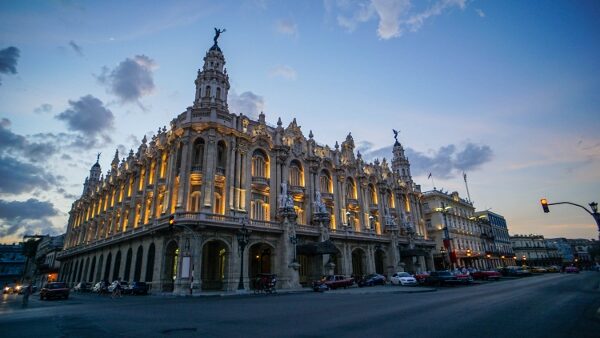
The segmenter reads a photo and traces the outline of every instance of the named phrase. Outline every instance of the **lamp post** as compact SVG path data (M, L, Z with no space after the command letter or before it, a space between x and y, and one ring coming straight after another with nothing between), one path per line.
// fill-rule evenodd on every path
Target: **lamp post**
M349 230L350 226L350 217L351 213L348 211L347 210L345 214L346 216L346 221L345 226L347 231Z
M452 207L450 206L445 206L442 202L442 207L437 208L433 209L438 212L441 212L443 216L444 228L443 227L444 233L444 238L443 242L444 246L448 253L450 260L450 268L453 268L453 263L451 253L452 252L451 245L451 239L449 234L449 230L447 224L447 214Z
M369 220L369 230L373 231L374 230L373 223L374 217L371 215L370 214L368 218Z
M447 251L445 247L443 245L440 249L440 252L442 256L442 264L444 271L446 268L446 255Z
M242 226L239 230L237 234L237 238L240 249L240 275L239 279L238 290L244 290L243 276L244 270L244 257L243 255L245 248L249 241L250 231L246 226L246 219L242 219Z

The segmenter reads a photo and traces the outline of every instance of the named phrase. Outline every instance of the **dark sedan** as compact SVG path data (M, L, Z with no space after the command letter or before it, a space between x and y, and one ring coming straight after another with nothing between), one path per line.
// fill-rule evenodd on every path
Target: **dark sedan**
M52 282L47 284L40 290L40 300L55 298L61 298L68 299L69 295L69 289L64 282Z
M457 276L448 271L434 271L427 276L425 280L425 284L430 285L437 285L452 284L456 284L460 282Z
M359 279L358 286L361 287L368 286L381 285L385 285L386 281L386 277L382 275L378 274L370 274L360 280Z
M144 282L140 282L134 281L126 287L124 288L123 292L124 294L141 295L148 295L149 285Z

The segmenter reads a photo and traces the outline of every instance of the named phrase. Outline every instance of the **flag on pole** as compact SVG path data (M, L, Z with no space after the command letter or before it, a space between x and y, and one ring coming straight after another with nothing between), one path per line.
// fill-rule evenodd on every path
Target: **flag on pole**
M432 177L432 173L430 172L428 176L428 179Z

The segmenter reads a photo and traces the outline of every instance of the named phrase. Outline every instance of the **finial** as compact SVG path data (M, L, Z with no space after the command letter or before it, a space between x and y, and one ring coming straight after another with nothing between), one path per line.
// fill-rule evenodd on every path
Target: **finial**
M334 146L336 150L340 148L339 147L338 141L336 141L335 146Z
M147 139L146 135L144 135L142 141L143 144L146 144L147 143Z
M399 143L398 142L397 136L398 138L399 131L398 131L394 129L392 129L392 130L394 134L395 143Z
M309 138L312 139L313 139L314 136L311 129L309 132Z
M282 126L282 122L280 117L279 117L277 122L277 126L281 127Z
M97 162L95 163L99 163L99 160L101 153L100 151L97 155Z

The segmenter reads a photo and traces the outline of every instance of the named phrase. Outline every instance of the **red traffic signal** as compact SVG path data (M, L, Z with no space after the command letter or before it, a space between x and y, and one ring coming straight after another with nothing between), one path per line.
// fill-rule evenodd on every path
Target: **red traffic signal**
M543 198L540 200L544 213L548 213L550 212L548 206L548 202L546 198Z

